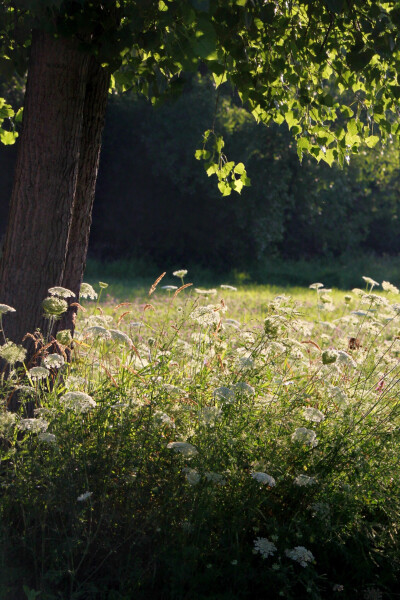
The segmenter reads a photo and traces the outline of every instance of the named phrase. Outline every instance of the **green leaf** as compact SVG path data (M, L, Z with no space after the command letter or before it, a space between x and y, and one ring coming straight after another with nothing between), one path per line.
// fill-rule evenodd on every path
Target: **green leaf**
M5 145L12 145L15 143L17 136L18 138L18 133L14 131L7 131L0 129L0 141Z
M365 140L366 145L370 148L373 148L379 141L379 137L377 136L372 135L372 136L367 137Z
M223 196L227 196L231 194L232 190L232 189L228 183L224 181L220 181L218 184L218 187Z
M200 16L197 23L196 32L195 36L191 41L191 45L193 50L197 56L203 59L208 59L217 58L216 51L216 45L217 41L215 29L210 21L204 16Z
M241 175L242 174L246 172L244 164L240 162L240 163L237 164L234 169L234 172Z
M295 117L293 111L291 111L291 110L287 112L285 116L285 119L288 125L289 129L299 123L298 119Z

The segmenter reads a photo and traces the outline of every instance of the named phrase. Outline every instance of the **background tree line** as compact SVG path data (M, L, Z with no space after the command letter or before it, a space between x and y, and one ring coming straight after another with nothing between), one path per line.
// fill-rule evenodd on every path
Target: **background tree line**
M240 106L237 98L222 86L218 99L212 82L205 76L186 76L183 94L156 107L131 93L111 96L106 120L90 243L90 256L104 261L133 258L159 264L195 264L212 267L217 273L235 268L248 270L274 257L285 259L335 258L371 253L378 255L395 255L400 252L399 219L400 205L399 150L393 145L362 150L342 169L336 165L330 167L305 156L301 164L286 126L261 126ZM201 164L195 160L193 149L201 146L201 134L214 122L217 130L225 137L227 158L245 162L252 186L224 199L207 177ZM4 235L16 147L0 147L0 166L2 174L0 193L0 228Z

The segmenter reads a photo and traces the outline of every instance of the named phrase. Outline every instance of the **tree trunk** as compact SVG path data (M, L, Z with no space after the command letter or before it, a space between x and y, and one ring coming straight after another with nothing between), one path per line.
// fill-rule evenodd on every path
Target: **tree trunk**
M62 286L72 290L78 296L86 264L86 260L92 216L92 212L100 155L102 133L104 125L110 79L109 71L101 66L93 55L89 63L83 115L82 140L77 183L65 265ZM76 308L71 308L57 324L57 329L70 329L73 334L75 320Z
M0 302L10 304L18 311L14 314L8 314L3 319L6 336L19 344L23 336L39 327L44 330L46 323L42 316L41 302L46 297L49 286L63 285L67 252L78 174L89 56L80 51L74 41L61 38L56 39L43 32L34 32L32 42L26 94L24 104L23 126L19 147L7 230L0 267Z

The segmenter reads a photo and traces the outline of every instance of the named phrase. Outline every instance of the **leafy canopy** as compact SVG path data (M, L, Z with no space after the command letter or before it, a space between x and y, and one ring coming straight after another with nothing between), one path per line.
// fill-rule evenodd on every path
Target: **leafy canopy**
M180 73L204 68L212 75L216 88L228 81L257 121L265 123L286 123L296 141L299 159L306 153L331 165L336 160L342 165L363 141L372 148L381 137L386 138L398 135L400 86L398 75L400 68L400 10L396 1L366 0L167 0L92 0L0 0L0 75L8 79L15 71L22 74L26 71L31 32L36 26L56 35L76 37L84 50L94 53L113 73L112 84L119 91L134 89L155 103L167 95L179 93L182 87ZM228 161L223 152L224 142L210 123L210 129L204 134L203 147L196 152L196 158L204 160L207 175L217 175L220 192L227 195L249 184L244 165ZM13 143L17 134L13 126L14 110L0 100L0 136L3 143Z

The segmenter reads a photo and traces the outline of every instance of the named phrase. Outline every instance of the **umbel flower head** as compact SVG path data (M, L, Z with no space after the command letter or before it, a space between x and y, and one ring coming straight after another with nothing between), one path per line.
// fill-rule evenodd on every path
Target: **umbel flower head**
M83 282L81 285L79 294L80 298L96 300L98 296L94 289L90 284Z
M173 272L173 276L175 276L182 279L183 278L187 275L188 271L184 269L180 269L182 270L177 270Z
M4 345L0 346L0 357L7 361L8 363L13 365L18 362L24 362L26 355L26 350L22 346L18 345L11 341L7 341Z
M16 310L8 305L4 304L0 304L0 316L7 313L12 312L16 312Z
M44 363L47 368L59 368L63 366L65 362L65 360L63 356L59 354L55 353L51 354L50 354L44 358Z
M56 296L62 298L66 298L75 297L75 293L68 289L60 286L55 286L53 287L48 289L49 294L52 296Z
M66 408L74 412L79 413L85 413L97 406L96 402L87 394L83 392L79 391L71 391L63 395L60 399Z
M274 478L268 474L263 472L252 472L251 477L260 483L264 485L266 485L270 487L274 487L276 484L276 482Z
M68 307L66 300L55 296L49 296L43 300L42 304L46 318L59 318L67 311Z
M277 549L274 543L265 538L258 537L254 542L254 553L257 553L261 554L262 558L267 558L274 555Z
M170 442L167 446L168 449L172 449L176 452L183 454L185 456L189 457L198 454L198 452L196 448L191 444L187 442Z

